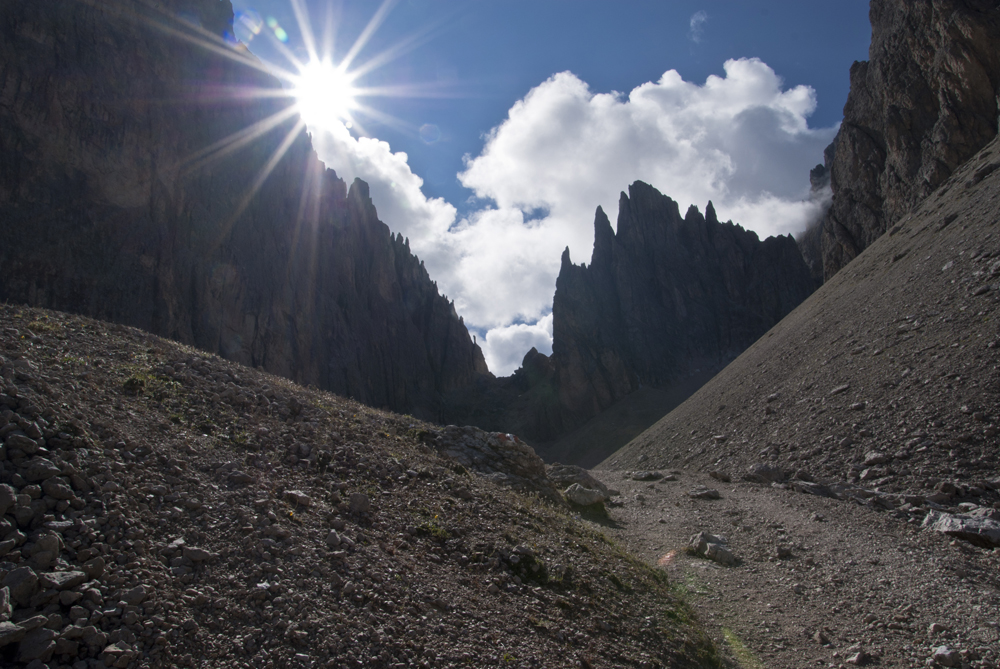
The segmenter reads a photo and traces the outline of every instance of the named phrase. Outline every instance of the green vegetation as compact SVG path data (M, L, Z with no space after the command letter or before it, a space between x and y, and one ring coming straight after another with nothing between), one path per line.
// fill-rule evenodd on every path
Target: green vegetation
M748 647L728 628L722 628L724 638L743 669L764 669L764 665Z

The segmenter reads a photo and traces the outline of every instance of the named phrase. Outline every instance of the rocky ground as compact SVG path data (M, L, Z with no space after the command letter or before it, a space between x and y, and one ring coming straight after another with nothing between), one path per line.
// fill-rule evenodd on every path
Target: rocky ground
M703 474L678 470L641 473L610 471L594 472L604 483L621 491L602 529L648 563L663 565L673 582L684 588L714 638L738 657L743 668L853 667L924 667L942 646L951 653L938 656L937 667L1000 667L1000 549L985 549L931 530L881 508L747 482L721 482ZM689 547L693 534L703 531L721 538L737 562L730 566L693 554ZM704 494L705 489L717 491L719 498Z
M468 428L438 428L291 383L125 327L52 312L0 305L0 634L0 666L96 669L103 667L656 667L728 665L663 572L634 559L610 538L572 517L534 452L512 437Z
M622 489L624 504L612 511L616 534L649 561L683 548L698 530L726 537L716 543L742 561L729 567L678 552L665 561L697 596L699 609L738 638L763 666L845 665L995 667L1000 663L1000 563L1000 413L1000 242L996 228L1000 189L1000 146L995 140L953 175L944 185L685 403L600 465L595 475ZM633 482L622 473L641 469L680 473L678 482ZM688 496L700 484L718 492L718 500L704 491Z

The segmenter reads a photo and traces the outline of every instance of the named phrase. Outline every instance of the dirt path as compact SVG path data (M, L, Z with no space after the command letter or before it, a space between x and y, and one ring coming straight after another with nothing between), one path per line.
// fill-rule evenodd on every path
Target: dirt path
M664 565L676 586L686 591L710 633L729 648L744 667L799 668L808 666L846 667L858 664L887 667L922 667L941 645L958 654L940 655L938 666L997 667L1000 660L1000 551L985 550L919 529L919 521L905 522L871 507L749 483L727 483L674 471L677 480L634 481L627 471L596 472L621 494L609 510L611 521L601 529L646 561ZM727 568L684 550L693 535L700 531L724 536L740 564ZM686 494L699 484L719 490L721 500L693 499ZM791 549L788 557L778 558L778 548Z

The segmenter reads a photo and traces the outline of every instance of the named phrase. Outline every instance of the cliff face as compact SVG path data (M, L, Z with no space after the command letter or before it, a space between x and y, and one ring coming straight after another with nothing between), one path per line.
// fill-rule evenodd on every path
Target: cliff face
M197 17L204 31L217 36L232 26L232 7L216 0L190 0L155 4L120 1L94 6L74 1L38 3L12 0L0 6L0 288L0 299L78 313L135 326L375 405L436 418L441 394L468 384L487 371L484 360L450 302L440 294L406 243L380 222L363 181L349 187L318 161L304 132L294 132L298 118L287 112L288 99L247 96L248 91L279 89L278 82L252 66L252 55L227 47L201 48L184 37L199 34L175 21L179 14ZM268 132L229 152L211 150L275 114L281 114Z
M620 198L617 235L604 212L599 209L595 221L595 243L590 266L575 266L564 252L553 305L553 360L559 379L559 400L566 414L577 420L591 417L642 385L665 388L692 374L720 369L806 298L815 287L794 241L789 236L759 240L756 234L731 223L720 223L710 202L703 217L693 206L682 219L676 202L638 181Z
M594 248L590 266L573 264L567 250L563 255L553 303L553 352L550 358L532 349L513 378L498 380L503 389L491 388L492 396L473 400L472 422L519 432L547 453L545 445L573 430L642 386L670 391L670 407L675 406L804 300L816 286L794 240L789 236L759 240L756 234L731 223L720 223L710 203L704 217L693 206L682 219L676 202L638 181L620 198L617 234L601 208L596 213Z
M824 276L829 278L887 230L996 135L1000 81L1000 10L992 0L871 0L872 39L869 62L856 62L851 69L851 86L841 129L827 153L833 196L831 208L821 225L820 242Z

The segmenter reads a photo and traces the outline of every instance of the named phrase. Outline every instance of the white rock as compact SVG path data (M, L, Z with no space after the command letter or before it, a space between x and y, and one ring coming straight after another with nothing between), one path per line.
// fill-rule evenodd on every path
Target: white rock
M598 490L585 488L578 483L574 483L564 491L566 498L572 503L581 506L588 506L599 503L604 502L606 498L605 494Z

